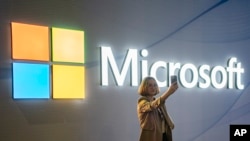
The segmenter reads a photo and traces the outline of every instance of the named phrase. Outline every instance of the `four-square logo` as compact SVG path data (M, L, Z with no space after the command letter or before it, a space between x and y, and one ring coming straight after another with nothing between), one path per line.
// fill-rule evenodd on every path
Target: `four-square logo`
M13 63L12 61L13 85L13 99L48 99L51 97L54 99L81 99L85 98L85 77L84 56L84 31L73 30L60 28L34 25L11 22L12 42L12 55Z

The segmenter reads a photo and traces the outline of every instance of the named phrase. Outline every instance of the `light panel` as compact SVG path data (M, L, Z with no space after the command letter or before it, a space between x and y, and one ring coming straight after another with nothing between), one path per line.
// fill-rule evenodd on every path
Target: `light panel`
M52 55L53 61L60 62L69 62L80 63L84 63L84 32L82 31L73 30L58 28L52 28Z
M53 65L53 74L53 98L56 99L68 99L75 98L80 99L85 98L85 67L81 66L75 66L57 65Z
M36 98L49 98L50 96L50 78L49 74L50 70L48 64L39 64L21 63L13 63L13 95L14 99L23 99Z
M12 55L13 59L31 60L48 61L49 61L49 31L48 27L42 26L33 25L18 23L12 22L11 27L12 25Z

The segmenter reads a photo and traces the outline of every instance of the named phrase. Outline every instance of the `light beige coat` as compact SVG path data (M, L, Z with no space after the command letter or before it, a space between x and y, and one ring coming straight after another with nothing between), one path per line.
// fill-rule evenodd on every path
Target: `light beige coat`
M159 108L161 109L164 116L165 122L166 120L166 125L165 125L168 141L172 141L172 130L174 127L174 125L170 117L167 112L165 104L165 101L160 98L158 98L152 101L150 101L147 97L143 96L138 99L137 108L137 112L140 125L141 129L140 137L139 141L162 141L162 132L161 121L157 108Z

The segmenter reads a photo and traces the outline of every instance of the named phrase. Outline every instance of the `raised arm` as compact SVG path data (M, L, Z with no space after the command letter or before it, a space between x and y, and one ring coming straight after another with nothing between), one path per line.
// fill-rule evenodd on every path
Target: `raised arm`
M163 101L164 99L164 101L178 89L178 85L177 82L173 83L161 96L160 96Z

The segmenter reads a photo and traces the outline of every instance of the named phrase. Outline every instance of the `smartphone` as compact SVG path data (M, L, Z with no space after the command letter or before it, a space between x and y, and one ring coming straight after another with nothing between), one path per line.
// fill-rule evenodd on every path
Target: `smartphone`
M171 84L175 83L176 81L177 83L177 75L171 75Z

